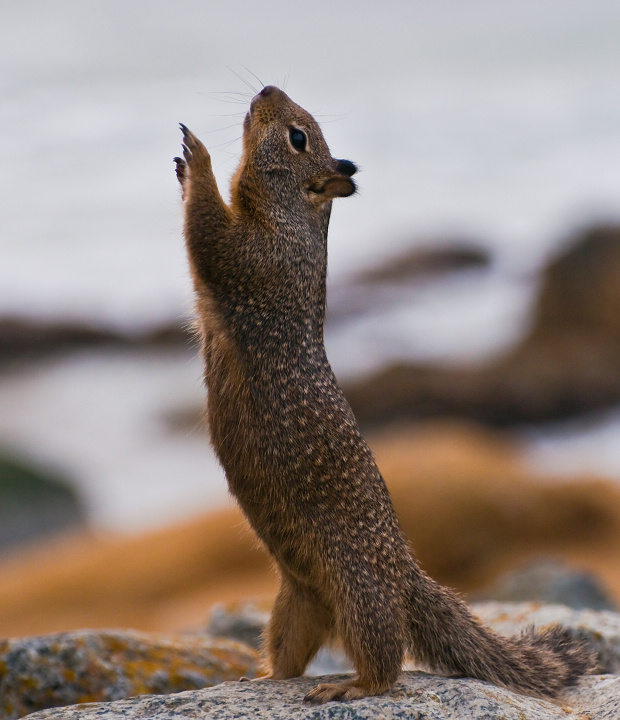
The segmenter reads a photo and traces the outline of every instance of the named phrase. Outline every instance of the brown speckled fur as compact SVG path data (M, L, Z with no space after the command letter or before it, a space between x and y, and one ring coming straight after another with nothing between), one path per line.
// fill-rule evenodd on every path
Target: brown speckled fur
M226 472L229 486L256 532L277 562L282 582L267 632L266 645L272 679L299 676L324 641L340 638L359 675L346 684L320 685L305 698L313 703L385 693L398 677L406 652L433 669L482 679L533 694L553 696L592 666L589 652L559 629L502 639L473 618L463 600L425 575L413 560L394 513L387 489L326 358L323 342L327 254L326 239L332 199L353 194L355 165L333 159L315 120L278 89L268 85L254 98L244 122L244 153L232 183L230 208L222 200L213 175L209 154L201 142L184 126L184 159L175 158L185 206L185 238L195 287L208 393L208 416L213 445ZM308 142L304 150L295 149L288 136L291 127L304 131Z

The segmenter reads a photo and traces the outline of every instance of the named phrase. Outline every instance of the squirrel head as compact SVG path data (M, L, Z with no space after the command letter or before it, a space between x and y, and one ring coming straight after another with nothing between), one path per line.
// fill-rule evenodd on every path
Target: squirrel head
M356 186L351 177L358 170L352 161L333 159L319 127L310 114L291 100L283 91L274 86L267 86L252 99L243 127L243 156L233 184L233 204L235 193L243 193L244 183L251 189L254 197L258 185L271 198L275 197L279 206L294 207L308 203L319 207L337 197L347 197L356 192ZM260 176L260 182L253 181Z

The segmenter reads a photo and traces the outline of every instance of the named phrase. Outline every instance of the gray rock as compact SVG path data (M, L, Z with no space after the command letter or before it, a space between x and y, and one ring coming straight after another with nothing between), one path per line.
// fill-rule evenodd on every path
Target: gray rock
M591 573L574 569L561 561L550 558L543 558L530 563L501 577L494 586L481 595L477 596L480 600L489 600L507 602L535 601L551 604L560 604L576 609L617 610L616 605L607 593L596 576Z
M206 629L207 633L213 637L222 637L242 642L258 650L261 646L261 637L270 616L270 607L264 603L249 599L242 601L225 604L219 603L212 607Z
M348 673L353 672L353 667L351 662L343 650L339 645L322 647L308 667L305 674L310 677L315 677L333 674Z
M67 478L60 477L55 471L37 466L31 462L8 453L0 455L0 552L10 547L54 534L68 529L86 525L86 512L80 499Z
M400 718L411 720L463 720L470 717L480 720L617 720L620 716L620 678L611 676L590 676L566 693L561 702L552 702L523 696L476 680L439 677L417 672L407 672L388 694L347 703L333 702L320 706L302 704L302 698L316 683L316 679L304 678L280 682L269 681L226 683L206 690L185 692L167 696L146 696L110 703L94 703L38 712L28 716L28 720L170 720L178 718L215 718L222 720L251 718L276 720L292 718L299 720L345 719L350 720L393 720ZM341 680L344 676L328 676L327 681Z

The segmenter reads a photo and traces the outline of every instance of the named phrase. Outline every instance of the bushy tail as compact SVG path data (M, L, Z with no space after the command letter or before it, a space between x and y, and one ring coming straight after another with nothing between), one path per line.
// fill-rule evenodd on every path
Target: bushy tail
M541 630L529 629L518 636L503 637L483 625L473 616L465 603L451 591L439 585L415 567L411 576L409 616L411 656L428 665L430 669L445 673L477 678L536 696L557 696L564 687L575 683L578 677L594 670L596 666L594 653L584 642L569 635L568 631L559 626Z

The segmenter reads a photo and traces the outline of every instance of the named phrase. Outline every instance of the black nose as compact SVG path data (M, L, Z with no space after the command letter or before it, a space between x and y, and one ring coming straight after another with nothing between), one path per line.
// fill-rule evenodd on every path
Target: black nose
M358 169L354 163L348 160L340 159L342 160L337 160L336 167L337 172L350 177L356 173Z

